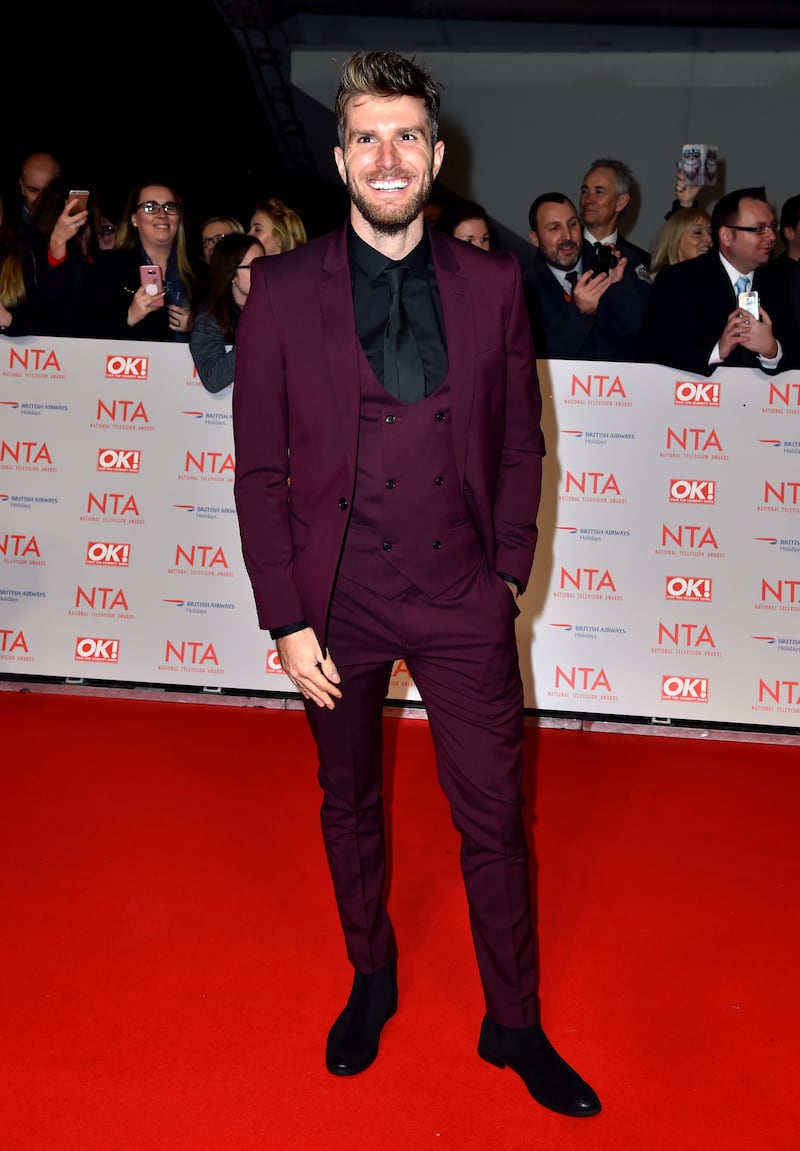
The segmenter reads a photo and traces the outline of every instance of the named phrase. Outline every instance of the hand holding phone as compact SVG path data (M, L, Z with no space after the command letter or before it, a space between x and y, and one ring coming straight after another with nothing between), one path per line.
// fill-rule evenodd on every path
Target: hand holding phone
M738 293L738 308L748 313L758 321L760 318L759 293L756 291L749 291Z
M70 211L70 216L75 216L87 210L88 205L89 191L84 189L82 190L69 190L67 198L68 202L77 198L78 203L73 205Z
M154 298L149 307L164 307L163 290L163 279L160 266L156 265L144 265L140 267L140 282L148 296L161 298Z

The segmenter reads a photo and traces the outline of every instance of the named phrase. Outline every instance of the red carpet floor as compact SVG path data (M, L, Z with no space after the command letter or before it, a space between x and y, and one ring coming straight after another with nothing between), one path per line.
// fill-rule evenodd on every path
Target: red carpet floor
M598 1089L605 1109L597 1119L571 1120L546 1112L531 1100L514 1074L485 1065L474 1053L482 1009L458 867L458 843L436 784L425 721L387 719L388 793L393 819L391 908L400 943L400 1010L385 1030L378 1062L355 1080L336 1080L323 1069L324 1037L351 984L320 843L314 754L302 713L227 706L0 692L2 742L0 1062L0 1151L411 1151L432 1148L460 1151L701 1151L795 1151L800 1144L795 1107L800 1068L799 946L797 821L800 808L800 756L797 748L530 728L530 802L536 850L544 1024L555 1044Z

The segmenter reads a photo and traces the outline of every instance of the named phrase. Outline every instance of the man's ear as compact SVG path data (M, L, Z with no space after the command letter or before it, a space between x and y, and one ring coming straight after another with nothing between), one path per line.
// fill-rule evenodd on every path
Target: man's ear
M535 231L531 230L529 233L529 237L532 245L539 249L540 246L538 234Z
M343 150L339 145L334 148L334 157L337 169L342 180L346 185L346 172L345 168Z
M621 214L630 202L631 196L627 193L622 193L617 196L616 209L618 214Z
M441 168L444 159L445 147L444 142L438 139L433 149L433 161L432 165L433 169L433 177L436 178Z

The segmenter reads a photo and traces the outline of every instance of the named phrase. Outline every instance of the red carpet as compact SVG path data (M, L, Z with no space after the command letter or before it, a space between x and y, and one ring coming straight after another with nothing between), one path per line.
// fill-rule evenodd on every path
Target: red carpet
M400 1012L387 1026L377 1064L355 1080L336 1080L323 1070L324 1037L350 985L320 840L314 753L302 713L205 704L166 703L0 692L3 747L0 852L3 939L0 999L0 1151L384 1151L440 1148L455 1151L695 1151L793 1151L799 1145L795 1101L800 1049L797 811L800 792L798 748L532 728L529 796L535 815L544 1023L553 1042L599 1090L605 1109L596 1119L571 1120L546 1112L528 1097L516 1075L485 1065L474 1053L482 1010L458 868L458 843L435 778L425 721L387 719L388 793L394 815L392 909L400 944Z

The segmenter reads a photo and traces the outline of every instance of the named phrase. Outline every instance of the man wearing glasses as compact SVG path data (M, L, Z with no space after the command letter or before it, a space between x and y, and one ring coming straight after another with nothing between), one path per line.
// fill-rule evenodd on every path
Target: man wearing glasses
M776 219L763 188L745 188L726 194L712 212L713 249L706 254L662 269L653 285L641 335L640 360L669 366L698 375L710 376L720 366L755 367L772 374L780 367L783 351L779 336L784 327L785 304L764 272L772 256L777 230Z

